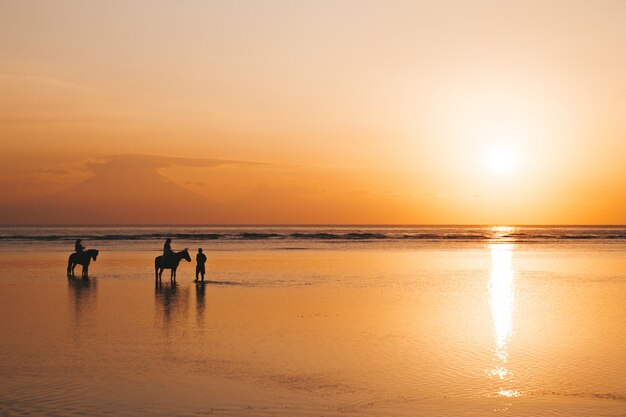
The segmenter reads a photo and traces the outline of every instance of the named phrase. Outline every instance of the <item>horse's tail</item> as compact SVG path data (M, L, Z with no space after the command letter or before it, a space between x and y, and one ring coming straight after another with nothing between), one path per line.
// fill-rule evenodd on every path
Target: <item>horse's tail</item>
M161 257L156 257L155 260L155 279L158 279L158 275L159 259Z
M70 274L71 272L72 255L71 254L68 258L67 270L67 274Z

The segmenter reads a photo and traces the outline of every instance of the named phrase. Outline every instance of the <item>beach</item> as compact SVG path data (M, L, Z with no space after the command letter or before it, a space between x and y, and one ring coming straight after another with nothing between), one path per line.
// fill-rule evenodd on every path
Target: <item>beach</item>
M525 416L626 416L626 235L623 228L605 229L382 228L209 228L165 227L153 228L1 228L0 237L0 415L253 416L473 416L496 415ZM155 288L154 257L160 255L164 236L174 236L173 249L189 248L192 263L181 262L176 284L170 283L169 271L164 272L162 288ZM67 258L77 236L87 236L82 243L100 251L86 279L66 277ZM195 253L202 246L208 259L205 285L194 285Z

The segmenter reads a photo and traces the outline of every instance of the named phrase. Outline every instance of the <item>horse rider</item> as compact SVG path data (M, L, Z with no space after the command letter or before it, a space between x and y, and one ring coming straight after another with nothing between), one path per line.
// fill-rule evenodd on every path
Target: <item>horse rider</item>
M164 259L172 259L174 255L174 253L172 249L171 248L171 238L167 238L164 245L163 250L163 255Z
M77 239L75 242L75 252L79 254L81 254L84 250L85 249L81 242L83 241L81 239Z

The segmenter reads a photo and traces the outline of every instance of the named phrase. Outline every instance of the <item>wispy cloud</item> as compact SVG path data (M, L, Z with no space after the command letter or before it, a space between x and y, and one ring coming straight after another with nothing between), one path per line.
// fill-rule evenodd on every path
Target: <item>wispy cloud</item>
M104 169L150 169L155 170L172 167L201 168L210 168L227 165L248 166L271 166L271 163L211 158L173 157L169 156L138 154L125 154L123 155L114 155L98 158L92 158L85 160L82 164L84 168L92 172L96 173Z
M0 71L0 82L21 83L31 84L59 89L71 90L76 92L91 93L96 92L93 88L70 80L41 74L30 74L4 71Z

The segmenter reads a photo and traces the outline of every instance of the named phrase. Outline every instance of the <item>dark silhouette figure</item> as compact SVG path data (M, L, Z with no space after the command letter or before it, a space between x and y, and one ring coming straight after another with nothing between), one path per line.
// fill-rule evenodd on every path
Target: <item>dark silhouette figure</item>
M91 260L96 261L99 251L94 249L90 249L90 250L72 253L69 257L68 261L67 272L68 277L74 277L74 270L77 264L82 265L82 278L88 278L88 270Z
M172 249L171 248L171 238L167 238L164 245L163 250L163 257L167 259L171 259L173 257L174 253Z
M85 249L81 242L83 241L81 239L77 239L75 242L75 252L78 253L82 253L84 250Z
M161 286L162 280L161 282L162 274L164 269L171 269L171 274L170 278L171 282L175 284L176 280L176 271L181 260L181 259L185 259L187 262L191 262L191 259L187 249L182 250L184 251L173 253L171 257L167 257L163 255L155 257L155 285L157 288Z
M201 275L201 279L202 283L204 283L205 271L205 264L207 259L206 255L203 254L203 252L202 248L198 248L198 253L196 256L196 271L195 278L194 282L198 282L199 273Z

